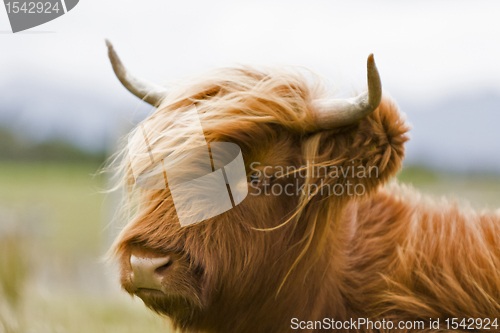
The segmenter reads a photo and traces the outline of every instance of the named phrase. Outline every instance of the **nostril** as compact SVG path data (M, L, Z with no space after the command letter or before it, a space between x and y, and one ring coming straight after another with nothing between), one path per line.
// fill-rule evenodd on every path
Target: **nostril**
M130 258L130 262L132 270L131 275L132 282L136 288L156 289L160 290L165 271L172 263L170 256L161 257L141 256L132 254Z
M168 262L161 266L155 269L154 273L157 275L163 275L166 270L172 265L172 261L169 260Z

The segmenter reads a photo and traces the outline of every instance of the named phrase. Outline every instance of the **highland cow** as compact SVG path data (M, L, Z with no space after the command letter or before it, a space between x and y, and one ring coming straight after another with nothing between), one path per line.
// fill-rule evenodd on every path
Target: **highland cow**
M110 57L115 73L128 90L158 109L140 124L175 132L175 136L187 138L182 144L189 145L189 126L177 122L191 105L196 106L207 142L232 142L239 146L244 157L249 193L243 201L223 214L181 228L168 185L163 189L144 189L136 186L128 150L123 149L119 173L128 193L124 204L130 219L110 250L119 261L122 288L130 294L141 298L150 309L171 319L173 326L183 332L272 333L297 331L410 332L481 331L497 331L500 308L500 215L493 212L478 213L444 201L434 202L403 186L388 182L402 167L409 126L395 102L383 93L373 55L368 58L368 91L348 100L328 99L321 81L292 70L243 67L220 70L169 90L135 77L124 68L109 42ZM158 150L176 149L174 139L151 143ZM288 189L287 194L271 189Z

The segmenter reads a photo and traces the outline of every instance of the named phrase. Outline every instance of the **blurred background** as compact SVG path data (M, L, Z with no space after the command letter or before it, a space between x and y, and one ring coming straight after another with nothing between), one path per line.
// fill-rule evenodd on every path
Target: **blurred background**
M406 2L266 1L239 2L219 1L180 1L82 0L72 11L53 21L21 33L12 34L5 10L0 10L0 332L168 332L163 320L147 311L140 300L134 300L122 293L117 283L114 268L100 260L119 228L112 222L119 194L104 195L100 191L108 186L108 177L96 175L100 166L116 149L120 138L153 109L125 90L115 77L108 61L104 38L110 39L127 67L138 75L166 85L216 67L241 64L304 66L328 78L340 97L348 97L366 86L366 56L374 52L385 90L396 99L413 127L404 168L398 179L433 197L445 196L480 210L500 208L500 67L498 59L500 52L500 2L422 1L411 4Z

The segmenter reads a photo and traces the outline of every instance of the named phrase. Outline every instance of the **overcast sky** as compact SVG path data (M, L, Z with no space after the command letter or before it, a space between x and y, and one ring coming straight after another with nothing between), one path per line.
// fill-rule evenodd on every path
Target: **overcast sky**
M346 92L363 88L365 84L365 63L367 55L373 52L382 76L384 88L394 95L412 98L431 98L455 91L486 88L500 90L500 1L467 2L453 1L419 1L414 3L390 1L182 1L81 0L77 7L60 18L23 33L14 34L0 33L0 84L26 72L49 76L50 72L55 79L118 90L105 55L104 37L110 38L128 67L148 78L162 82L205 71L210 68L240 63L273 65L278 64L306 66L340 84ZM6 11L0 8L0 32L10 32Z

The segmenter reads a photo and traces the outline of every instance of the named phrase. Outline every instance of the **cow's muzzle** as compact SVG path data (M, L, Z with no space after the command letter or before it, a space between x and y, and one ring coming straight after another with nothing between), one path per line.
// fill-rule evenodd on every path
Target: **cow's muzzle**
M148 256L143 256L136 254L131 254L130 261L132 270L131 275L131 281L133 285L137 290L142 289L162 290L162 283L166 276L170 266L172 265L173 259L169 256L156 257Z

